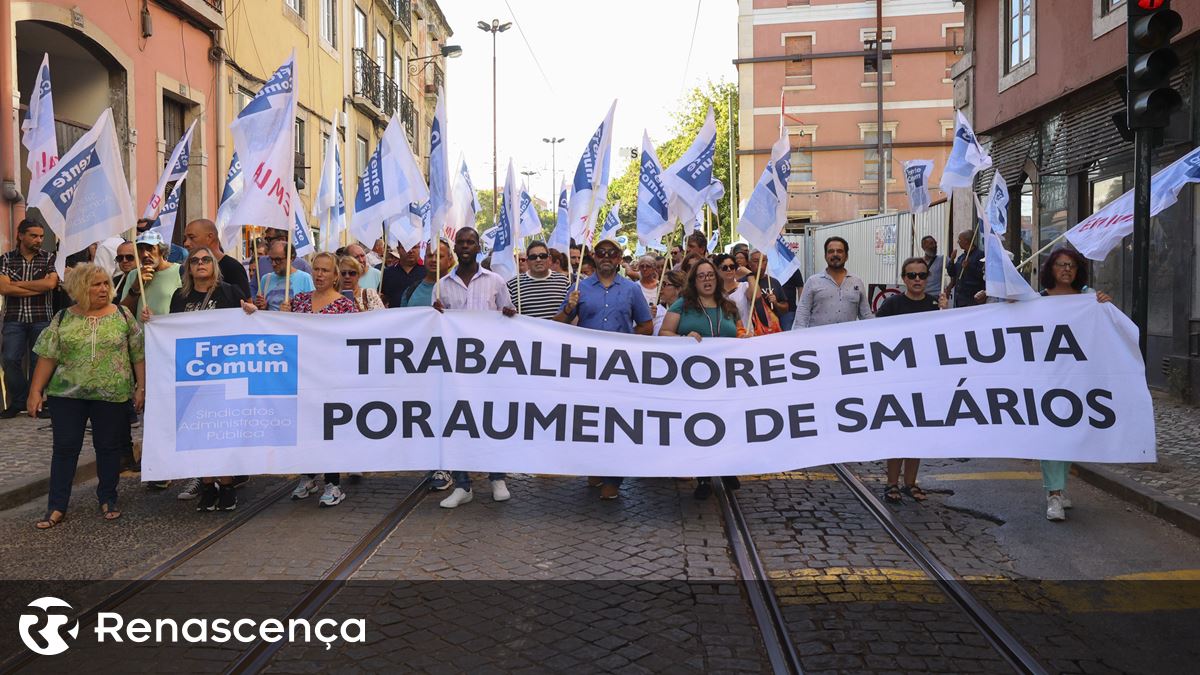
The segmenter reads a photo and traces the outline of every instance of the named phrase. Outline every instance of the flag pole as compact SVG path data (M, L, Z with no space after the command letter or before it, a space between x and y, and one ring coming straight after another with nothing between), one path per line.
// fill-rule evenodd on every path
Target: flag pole
M1033 253L1025 260L1015 267L1019 269L1025 266L1039 257L1043 253L1050 249L1066 237L1067 232L1061 234L1039 250Z
M389 244L387 235L386 220L382 226L382 231L384 246L384 251L382 257L380 273L381 273L377 286L377 292L381 292L382 284L383 274L386 269L387 254L390 247Z
M292 272L291 258L293 250L292 247L292 236L293 232L289 229L285 255L285 296L284 300L290 302L291 298L290 293L290 279Z
M752 292L751 312L750 316L751 326L744 327L748 333L754 335L753 327L753 321L756 315L757 310L756 305L761 285L760 279L763 267L764 252L760 251L760 258L755 275L752 277L750 282L753 287Z
M659 303L662 285L665 280L665 276L670 259L670 255L669 244L667 246L667 252L664 257L663 270L660 276L658 285L656 286L655 302L656 307ZM682 233L680 239L682 245Z
M440 302L440 281L441 277L440 270L440 247L442 236L439 234L436 240L436 247L434 252L435 258L435 300Z
M517 275L517 288L518 300L517 305L518 313L522 313L521 286L521 272L519 268L519 259L516 246L513 247L513 255L514 263Z

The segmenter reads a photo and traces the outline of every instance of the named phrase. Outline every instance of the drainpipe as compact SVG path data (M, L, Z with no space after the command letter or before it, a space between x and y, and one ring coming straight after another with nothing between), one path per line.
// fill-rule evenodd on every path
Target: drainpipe
M226 58L223 46L224 31L214 30L211 33L213 49L216 54L216 89L214 117L216 148L216 161L217 183L215 192L216 198L213 202L215 206L211 209L214 220L224 186L223 181L228 166L229 158L226 153L224 111L226 95L225 88L225 74Z
M4 199L8 204L8 220L6 230L0 234L5 250L12 238L17 220L18 203L23 201L20 189L17 165L19 154L15 150L15 129L13 121L18 109L12 107L14 87L12 76L13 66L12 55L15 42L15 30L12 23L11 4L5 0L0 0L0 93L4 98L3 114L0 114L0 164L2 164L2 184L0 184Z

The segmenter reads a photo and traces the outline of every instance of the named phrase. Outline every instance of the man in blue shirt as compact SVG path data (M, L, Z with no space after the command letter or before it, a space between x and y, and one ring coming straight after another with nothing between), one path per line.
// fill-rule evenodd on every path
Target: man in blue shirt
M618 275L622 254L622 248L612 239L603 239L595 247L593 253L596 265L595 273L579 282L577 287L568 294L554 320L565 323L576 320L579 327L622 333L652 334L653 322L648 305L638 283ZM618 498L622 477L589 477L589 487L601 487L601 500Z

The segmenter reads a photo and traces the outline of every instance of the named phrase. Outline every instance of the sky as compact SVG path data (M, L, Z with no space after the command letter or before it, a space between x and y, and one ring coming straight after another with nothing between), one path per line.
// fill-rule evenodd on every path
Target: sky
M537 171L529 179L530 194L552 203L551 146L542 138L565 138L556 148L554 191L565 174L569 179L588 140L602 120L614 98L618 100L614 118L613 153L624 147L640 148L644 128L656 144L668 139L672 124L671 116L685 91L708 80L736 81L737 1L730 0L438 0L454 33L446 43L463 47L462 56L446 60L448 139L451 160L456 168L460 151L464 154L476 189L492 188L492 35L477 28L478 21L514 22L512 28L496 35L497 69L497 152L501 190L510 157L516 172ZM614 156L611 177L618 177L625 164ZM695 40L688 60L694 26Z

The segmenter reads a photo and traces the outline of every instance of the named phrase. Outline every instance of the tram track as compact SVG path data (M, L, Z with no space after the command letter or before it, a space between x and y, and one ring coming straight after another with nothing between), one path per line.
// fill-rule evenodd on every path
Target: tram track
M286 481L278 487L270 491L247 507L237 511L233 516L211 532L125 585L82 612L77 619L81 629L94 625L100 612L110 612L137 596L151 586L213 546L249 522L257 515L290 494L293 487L291 481ZM30 665L38 656L32 651L27 649L15 654L0 665L0 674L19 672Z

